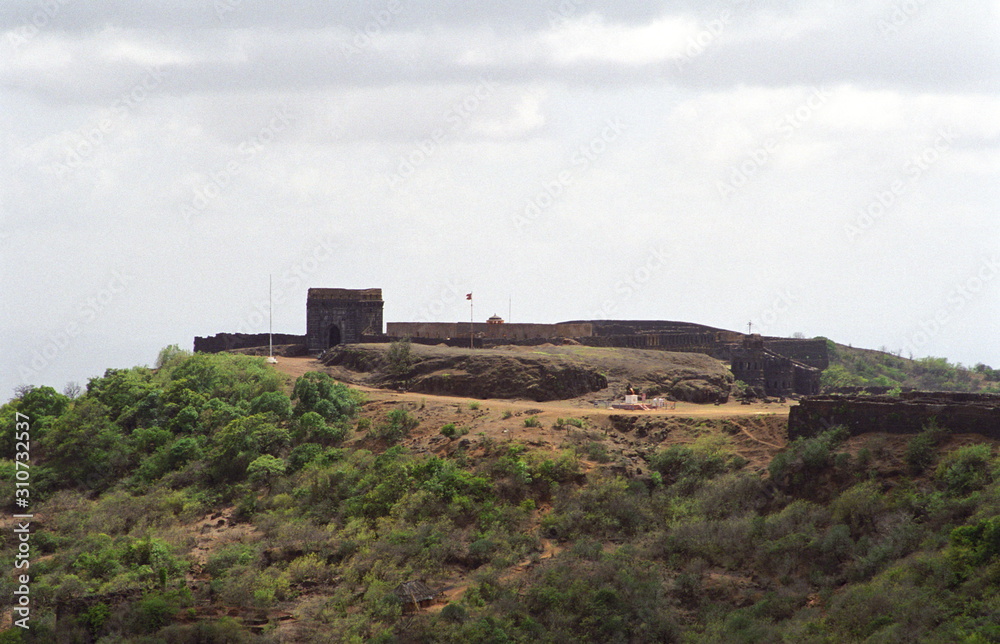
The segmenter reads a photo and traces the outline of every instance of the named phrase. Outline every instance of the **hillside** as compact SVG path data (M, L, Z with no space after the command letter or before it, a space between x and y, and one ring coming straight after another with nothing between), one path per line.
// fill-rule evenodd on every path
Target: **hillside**
M944 358L929 357L915 360L901 357L884 351L856 348L827 340L831 366L824 371L822 378L823 387L825 391L837 388L858 387L904 388L931 391L957 391L987 393L1000 393L1000 371L980 363L973 368L950 363Z
M984 642L1000 640L1000 540L996 446L975 435L864 436L849 439L834 429L816 438L785 445L786 405L678 405L678 411L647 414L596 409L583 399L544 402L463 398L345 386L314 370L327 368L305 358L282 360L277 371L259 358L223 354L192 356L170 349L153 369L110 370L74 400L40 387L0 407L5 427L28 416L31 436L31 631L5 626L0 642L773 642ZM425 587L441 594L413 612L405 589ZM14 462L2 460L4 499L14 499ZM3 556L14 561L13 520L4 521ZM15 454L13 432L6 432L3 454ZM3 592L13 597L13 576L5 576Z

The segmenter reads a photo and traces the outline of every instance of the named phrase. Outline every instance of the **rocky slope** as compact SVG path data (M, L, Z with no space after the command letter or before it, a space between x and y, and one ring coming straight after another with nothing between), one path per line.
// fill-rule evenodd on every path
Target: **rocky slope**
M733 376L720 362L704 355L611 348L568 346L505 347L476 351L440 346L411 345L407 361L390 359L391 344L339 345L321 358L327 366L337 368L339 378L361 384L402 387L418 392L481 398L517 398L541 401L566 399L599 393L596 397L620 397L630 384L636 391L683 401L704 403L726 401Z

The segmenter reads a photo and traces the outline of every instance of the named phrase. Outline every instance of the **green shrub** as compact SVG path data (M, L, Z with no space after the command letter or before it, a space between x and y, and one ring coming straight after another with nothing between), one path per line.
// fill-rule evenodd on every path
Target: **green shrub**
M908 442L904 458L911 473L916 475L922 473L933 464L936 458L936 447L947 433L946 429L938 426L933 420L924 426L923 430Z
M879 519L885 511L885 503L879 485L872 481L866 481L856 485L845 491L831 503L832 517L835 522L845 524L849 527L854 538L873 532Z
M480 403L475 401L468 403L468 408L471 410L478 410L480 407Z
M220 547L214 554L210 556L205 566L205 572L214 577L220 577L233 566L245 566L254 562L257 558L254 548L248 544L235 543Z
M318 412L325 420L333 422L347 420L354 417L360 402L359 393L350 389L344 384L336 382L327 374L320 372L308 372L297 379L293 389L293 397L297 401L294 408L294 416L300 416L311 411Z
M553 511L543 519L542 526L551 535L560 539L576 538L582 535L599 536L632 536L650 524L652 515L648 502L648 497L643 490L630 487L628 481L618 477L602 477L591 481L584 487L574 492L556 498Z
M600 463L606 463L610 461L611 457L608 452L606 447L603 443L596 441L592 441L584 447L584 451L589 458L594 461Z
M964 495L983 488L993 481L993 470L990 446L983 444L962 447L949 453L941 461L935 471L935 480L942 485L949 494L956 495Z
M440 615L442 619L450 622L459 623L465 622L468 618L468 612L461 604L457 604L453 602L450 602L441 609Z
M276 479L285 474L287 467L286 462L282 459L269 454L265 454L250 462L247 468L247 478L253 484L258 485L262 485L269 488Z
M408 435L410 431L416 427L419 423L415 416L404 408L400 407L390 411L387 415L386 421L376 426L369 434L375 438L391 442L397 442Z
M769 474L772 481L781 488L798 493L809 493L823 486L827 482L829 472L837 462L847 466L847 458L836 459L835 449L850 435L844 427L836 426L814 437L798 438L791 442L788 447L774 457L768 467Z
M386 356L387 362L387 370L392 376L399 377L405 374L415 362L415 358L412 354L412 347L409 338L404 338L391 342Z
M543 628L532 640L561 642L678 642L679 630L674 612L661 579L645 562L620 552L593 561L570 558L563 558L536 570L532 575L522 600L522 610L537 620ZM490 641L510 641L514 640L491 639Z
M541 423L536 416L530 416L524 419L523 423L525 428L526 427L530 428L535 427L540 427Z
M555 458L533 455L529 469L529 477L552 484L571 482L580 475L580 462L575 452L571 450L564 450Z
M702 439L691 445L674 445L653 455L649 463L651 469L660 474L664 483L668 485L678 484L683 491L690 492L705 481L728 471L740 468L746 463L745 459L725 449L723 441L717 438Z
M971 567L980 567L992 562L1000 553L1000 516L982 520L975 524L956 528L951 531L950 538L950 555L955 560Z
M291 474L300 470L304 467L318 458L324 453L324 447L317 443L302 443L294 448L290 453L288 457L288 473Z
M135 627L140 633L152 633L164 626L179 607L161 594L151 594L138 602L132 614Z
M324 562L320 558L316 553L307 553L307 554L297 558L290 563L287 570L288 575L291 583L299 584L305 581L318 582L327 582L332 578L330 567Z
M506 420L507 419L511 418L513 416L513 412L510 410L504 410L501 416L501 418Z
M266 392L255 398L250 402L250 411L252 414L271 413L279 420L286 420L291 417L292 411L292 404L290 399L284 393L278 392Z
M698 492L696 498L704 515L711 518L720 519L745 516L757 512L766 506L769 496L767 486L759 475L741 471L722 474L708 481Z

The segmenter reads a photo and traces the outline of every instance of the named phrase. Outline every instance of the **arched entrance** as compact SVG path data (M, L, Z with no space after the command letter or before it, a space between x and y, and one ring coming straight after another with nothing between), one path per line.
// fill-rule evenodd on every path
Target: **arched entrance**
M329 334L329 341L328 346L331 347L335 346L341 343L341 332L339 328L336 324L330 325Z

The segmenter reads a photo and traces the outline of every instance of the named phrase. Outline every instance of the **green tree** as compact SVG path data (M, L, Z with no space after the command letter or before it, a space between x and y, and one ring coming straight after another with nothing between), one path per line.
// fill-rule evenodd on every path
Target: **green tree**
M252 414L270 413L280 420L286 420L290 418L292 414L292 406L291 401L288 396L281 392L266 392L253 399L250 404L250 410Z
M266 454L276 456L290 444L290 436L286 430L271 423L266 415L257 414L242 418L235 419L215 435L212 459L216 476L228 480L237 480L245 476L248 464L259 456Z
M269 489L275 479L285 474L287 468L286 463L283 459L267 454L257 458L250 463L247 468L247 476L250 482L256 485L263 485Z
M58 418L41 441L42 452L38 456L44 455L46 468L57 486L78 485L91 490L103 490L132 467L132 450L123 432L110 418L109 409L98 401L86 398L76 402L68 412Z
M391 342L387 355L387 370L392 376L397 377L401 376L409 370L414 361L411 344L409 338L402 338Z
M350 419L355 415L358 403L358 398L347 386L336 382L327 374L319 372L308 372L297 379L293 389L293 397L296 401L293 414L297 417L309 412L316 412L328 421L337 421Z

